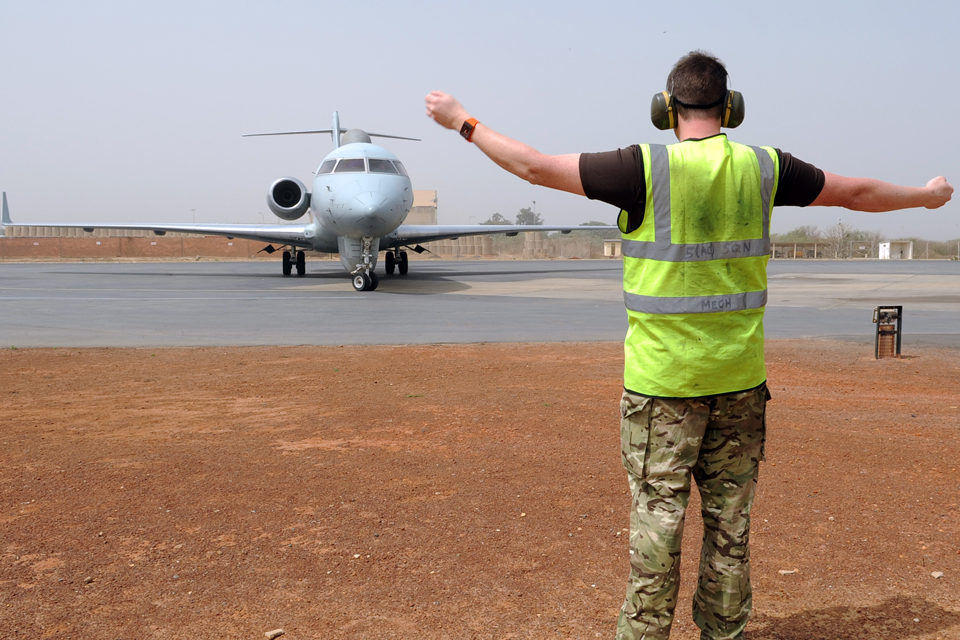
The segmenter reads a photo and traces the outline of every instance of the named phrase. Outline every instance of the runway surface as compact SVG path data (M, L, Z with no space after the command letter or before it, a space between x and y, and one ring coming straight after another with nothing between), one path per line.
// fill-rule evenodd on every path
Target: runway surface
M278 262L52 263L0 263L0 347L109 347L468 343L473 342L545 342L622 340L626 327L619 260L498 261L428 261L412 261L408 276L382 276L377 292L355 292L339 262L309 262L306 278L281 277ZM829 338L873 342L872 310L879 305L903 305L903 344L931 344L960 347L960 261L825 261L771 260L765 334L770 338Z

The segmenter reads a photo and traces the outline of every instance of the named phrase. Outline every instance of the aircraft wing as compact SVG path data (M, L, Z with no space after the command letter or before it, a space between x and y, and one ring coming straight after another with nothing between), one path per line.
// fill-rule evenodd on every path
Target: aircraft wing
M579 226L559 225L401 225L396 232L388 237L391 245L402 245L452 239L467 236L504 234L510 236L514 236L522 232L546 232L557 231L566 234L576 231L619 231L617 226L593 226L583 225Z
M147 230L161 236L169 232L176 232L203 235L225 236L231 238L239 238L265 242L298 246L309 248L311 244L306 235L307 225L271 224L172 224L167 223L155 224L137 224L115 223L93 224L64 224L58 223L36 224L15 224L20 227L34 227L81 228L88 232L96 229Z

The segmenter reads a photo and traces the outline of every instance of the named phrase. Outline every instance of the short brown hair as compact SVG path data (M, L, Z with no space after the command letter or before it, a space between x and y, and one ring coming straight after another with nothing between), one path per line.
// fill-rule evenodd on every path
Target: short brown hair
M723 107L722 102L709 109L691 108L692 105L710 104L723 99L727 89L727 72L722 62L714 56L698 49L689 53L676 62L667 78L667 89L672 95L676 104L677 114L688 119L721 119Z

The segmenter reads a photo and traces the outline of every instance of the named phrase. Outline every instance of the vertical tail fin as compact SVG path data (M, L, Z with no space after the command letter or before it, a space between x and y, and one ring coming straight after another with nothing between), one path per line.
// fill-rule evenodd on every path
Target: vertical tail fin
M2 192L2 216L0 216L0 227L4 227L13 223L10 217L7 200L6 192Z
M334 110L332 118L332 127L331 134L334 148L338 148L340 146L341 136L341 130L339 116L338 112Z

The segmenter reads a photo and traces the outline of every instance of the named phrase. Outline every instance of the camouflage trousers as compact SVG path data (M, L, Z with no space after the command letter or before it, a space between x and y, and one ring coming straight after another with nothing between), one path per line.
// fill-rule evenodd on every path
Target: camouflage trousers
M617 640L668 640L677 599L684 516L691 490L691 475L695 480L701 497L704 528L698 583L693 604L693 619L702 632L701 640L741 640L751 609L752 597L749 568L749 518L765 436L764 412L769 393L765 385L750 391L699 398L652 398L624 391L621 403L621 429L622 461L626 469L633 502L630 523L630 549L631 569L626 597L617 624Z

